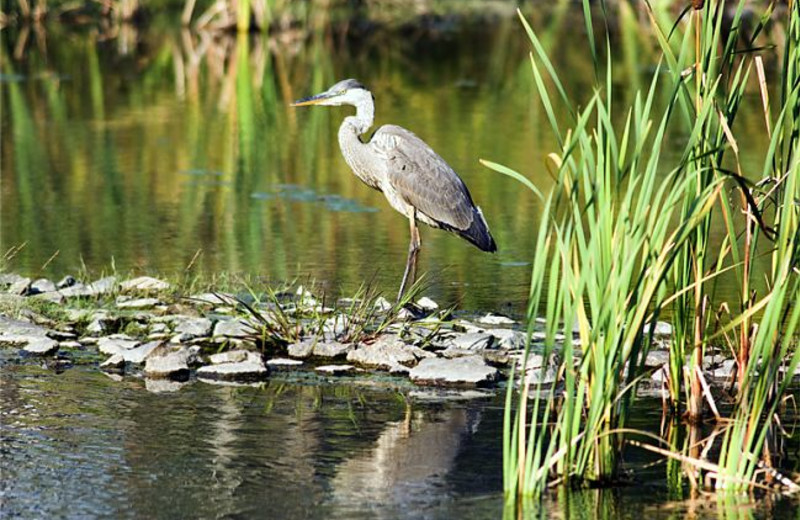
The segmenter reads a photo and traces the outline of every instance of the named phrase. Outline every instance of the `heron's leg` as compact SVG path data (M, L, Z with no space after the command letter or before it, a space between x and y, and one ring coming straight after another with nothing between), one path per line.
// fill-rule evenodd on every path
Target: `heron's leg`
M409 217L410 229L410 235L411 235L406 266L397 299L400 302L405 291L410 277L412 285L416 277L416 268L418 253L421 246L421 242L415 216L417 211L412 211Z

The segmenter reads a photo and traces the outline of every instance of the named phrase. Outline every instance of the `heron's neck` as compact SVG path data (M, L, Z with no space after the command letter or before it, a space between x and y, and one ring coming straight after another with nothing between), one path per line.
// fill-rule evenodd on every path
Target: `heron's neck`
M373 188L380 189L379 179L375 175L376 167L373 163L375 159L370 153L367 145L358 137L366 132L373 125L374 109L371 98L368 103L360 103L356 105L357 111L356 115L346 117L340 127L338 137L341 150L346 161L356 175L365 183Z
M369 128L373 125L374 117L374 105L370 96L368 99L366 96L355 105L356 109L356 115L346 117L343 123L344 124L352 126L356 133L356 135L361 135L367 132Z

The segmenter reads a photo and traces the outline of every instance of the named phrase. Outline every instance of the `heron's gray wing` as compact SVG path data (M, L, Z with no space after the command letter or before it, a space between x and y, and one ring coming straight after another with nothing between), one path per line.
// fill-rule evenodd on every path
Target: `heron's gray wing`
M387 178L395 190L404 200L429 219L444 227L463 232L471 227L475 213L475 207L469 192L461 179L447 163L421 139L411 132L401 127L393 125L384 125L375 132L369 144L381 155L385 158Z

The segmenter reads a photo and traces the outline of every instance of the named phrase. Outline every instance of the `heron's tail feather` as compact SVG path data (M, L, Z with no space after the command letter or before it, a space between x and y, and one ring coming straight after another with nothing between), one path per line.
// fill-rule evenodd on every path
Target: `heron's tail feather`
M487 223L479 207L474 207L473 219L470 227L465 230L455 230L459 235L467 240L483 251L490 252L496 252L497 248L496 244L492 236Z

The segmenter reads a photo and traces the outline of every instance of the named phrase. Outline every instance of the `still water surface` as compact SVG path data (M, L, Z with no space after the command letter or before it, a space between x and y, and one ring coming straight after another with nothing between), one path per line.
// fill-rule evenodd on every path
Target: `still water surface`
M0 50L0 143L2 151L0 194L0 250L22 247L6 266L30 276L109 270L214 275L223 272L275 281L314 279L330 292L351 291L369 279L391 294L399 283L408 240L406 221L349 172L337 149L336 130L349 109L292 109L287 104L346 77L359 78L377 97L376 124L399 123L421 136L461 174L486 216L501 250L490 256L445 233L424 229L420 270L431 274L433 298L469 309L516 312L523 309L539 209L535 198L513 181L480 167L478 157L496 160L523 171L541 188L550 184L545 158L556 146L534 92L525 37L510 5L488 1L477 15L422 17L399 23L316 12L299 27L268 37L225 37L186 33L156 19L146 30L127 27L115 34L50 26L44 39L9 27ZM502 396L455 402L422 400L397 381L335 384L277 376L260 388L232 388L193 383L166 393L135 377L117 383L87 365L60 372L0 350L1 516L39 518L121 517L126 518L228 517L315 518L499 518L502 514L501 450ZM792 515L793 507L758 504L719 509L712 503L668 503L663 464L637 473L636 486L548 498L543 515L576 518L683 518L687 514L720 517ZM561 4L529 14L573 95L590 96L593 70L582 40L582 22ZM648 83L654 57L623 3L613 38L620 52L613 56L623 94ZM632 424L657 432L661 404L644 400ZM758 128L758 117L743 111L738 124ZM764 134L756 129L744 147L761 148Z
M3 252L23 246L6 265L29 276L74 274L86 266L92 274L113 269L172 275L188 271L209 277L221 273L259 277L266 282L313 279L331 293L350 292L370 279L389 294L398 286L409 240L406 221L352 175L341 157L336 138L337 126L352 108L290 108L290 101L323 90L340 78L357 77L374 91L377 101L376 124L392 123L407 127L423 138L460 173L486 216L500 249L496 255L485 254L446 232L424 229L420 271L430 274L432 297L471 310L520 311L525 303L534 232L540 214L537 199L514 181L480 166L478 158L492 159L520 170L544 191L551 183L546 154L558 150L533 85L528 42L510 2L459 3L442 15L402 13L382 18L382 10L356 15L348 11L315 9L298 23L270 36L237 37L180 32L173 17L156 18L145 28L121 27L115 32L50 24L42 33L13 26L3 31L1 92L2 166L0 246ZM579 12L564 2L538 5L527 14L551 54L570 94L580 101L591 95L594 74ZM656 58L638 13L622 4L611 27L621 106L629 106L634 89L648 85ZM757 147L764 138L757 112L743 111L737 124L756 128L743 146Z

